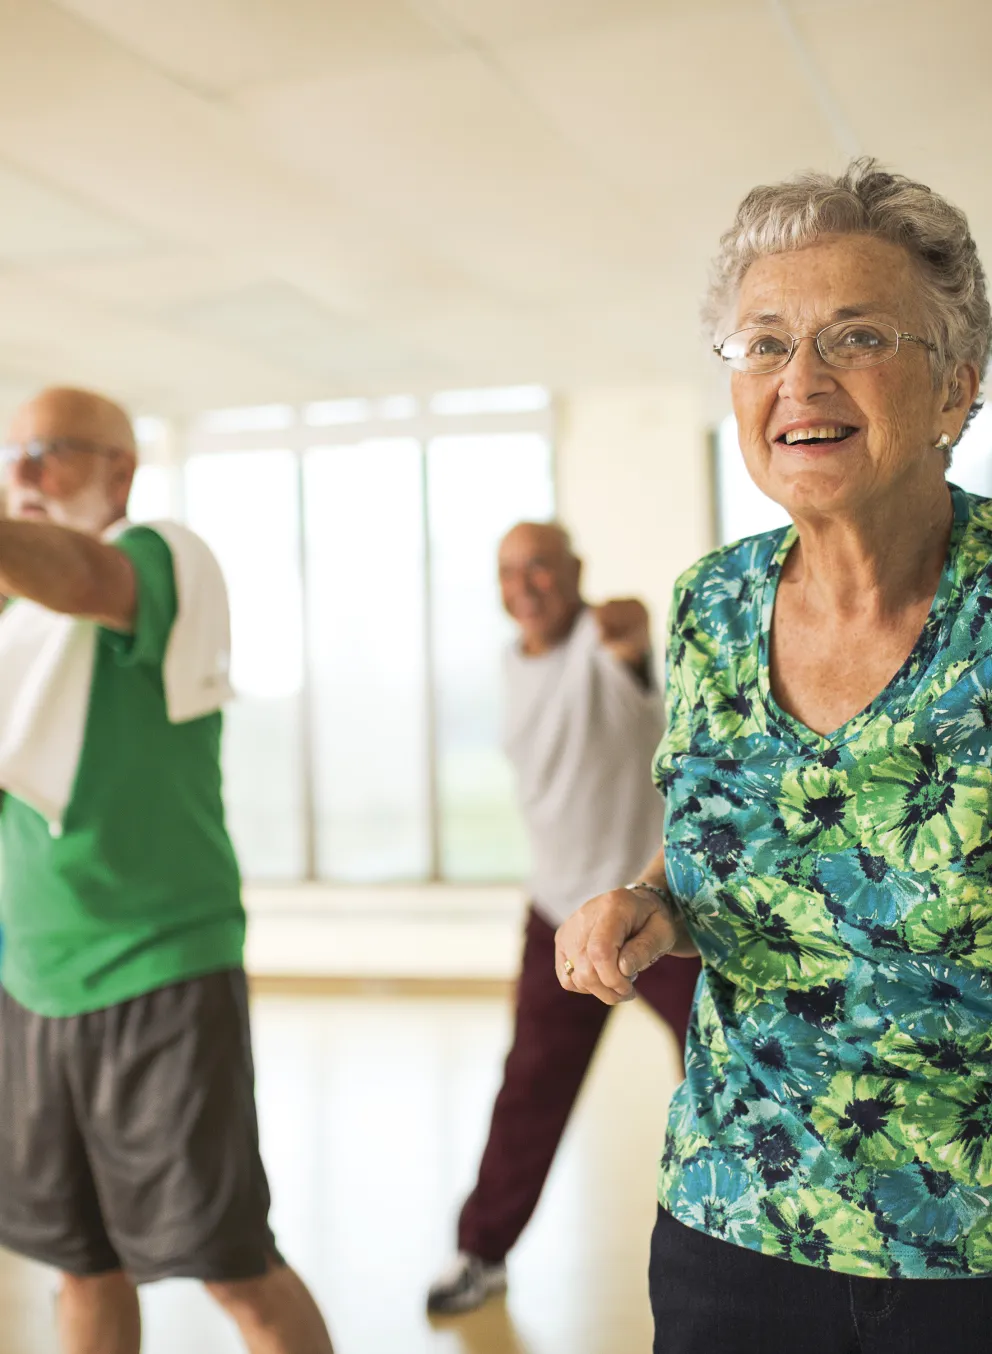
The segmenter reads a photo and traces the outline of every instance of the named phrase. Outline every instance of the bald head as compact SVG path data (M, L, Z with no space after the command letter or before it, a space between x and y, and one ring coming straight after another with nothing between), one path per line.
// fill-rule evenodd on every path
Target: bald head
M9 426L8 443L23 450L10 469L7 486L8 506L11 516L38 518L97 534L125 514L126 504L137 461L136 441L130 418L118 404L97 393L66 387L51 387L17 409Z
M558 524L523 522L510 529L499 547L499 578L504 607L521 628L524 652L535 655L545 652L567 637L582 606L580 591L581 563L574 554L568 532Z
M10 424L9 437L10 442L22 442L32 438L76 438L125 453L136 460L137 450L135 436L129 417L121 406L97 393L69 387L52 387L44 390L16 411Z
M500 556L506 550L513 551L521 548L539 551L548 557L574 558L571 539L567 530L557 522L541 523L525 521L517 524L507 533L500 545Z

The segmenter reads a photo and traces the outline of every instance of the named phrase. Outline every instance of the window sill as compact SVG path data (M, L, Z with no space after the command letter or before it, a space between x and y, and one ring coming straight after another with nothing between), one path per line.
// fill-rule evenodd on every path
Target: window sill
M520 887L433 885L409 886L255 885L246 886L245 897L249 918L246 964L254 977L273 977L507 981L514 977L518 968L525 900Z

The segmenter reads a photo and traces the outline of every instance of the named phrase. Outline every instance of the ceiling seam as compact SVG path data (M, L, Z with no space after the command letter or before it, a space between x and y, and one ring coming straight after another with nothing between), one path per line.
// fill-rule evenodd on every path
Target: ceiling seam
M848 158L856 158L864 153L860 139L847 117L800 31L786 0L768 0L768 7L797 61L815 101L836 142Z
M475 56L513 97L539 119L544 126L595 179L607 185L635 211L645 224L655 228L658 224L655 212L648 203L633 193L629 185L615 178L596 156L590 154L586 147L569 135L565 128L534 97L529 90L507 67L490 45L482 38L458 26L444 10L443 0L406 0L408 7L433 26L438 33L464 52Z
M100 41L182 93L202 104L206 113L225 117L242 136L248 136L249 144L265 163L304 188L314 187L309 178L271 153L250 134L246 118L236 102L237 92L213 92L179 76L148 57L86 15L66 6L61 0L51 0L52 4L67 21L87 30ZM89 200L72 188L65 187L56 180L49 180L3 153L0 163L54 193L74 200L81 206L143 234L146 228L142 220L103 205L99 199ZM191 247L197 253L199 247L170 234L154 233L147 227L147 245L142 253L152 256L157 248L171 254ZM288 271L266 252L262 256L267 277L300 288L293 268ZM450 267L448 260L431 249L429 240L418 237L416 247L423 257L444 267ZM44 271L58 266L58 261L43 261L32 267L14 263L2 266L5 272ZM432 345L421 349L426 358L450 361L450 355ZM373 325L374 331L394 339L396 325L384 325L378 318ZM337 207L342 200L341 194L322 185L319 192ZM114 313L122 317L134 315L128 309L114 307ZM464 41L452 30L447 36L452 43ZM485 279L466 274L480 285ZM245 353L244 349L236 346L232 351ZM431 17L425 12L425 22L432 23ZM67 295L79 294L70 289ZM435 22L436 31L443 31Z
M146 226L144 222L107 205L101 198L88 196L74 185L68 185L38 168L34 161L18 161L6 147L0 152L0 170L24 181L27 185L53 197L64 199L71 207L88 214L98 223L105 223L139 234L142 254L152 253L156 249L172 247L174 243L170 236L156 232L153 227Z
M82 13L60 0L49 0L53 7L57 8L65 19L87 29L93 35L130 60L144 67L179 90L216 109L230 109L230 98L227 94L199 85L196 81L181 75L135 48L125 39L102 25L88 14Z

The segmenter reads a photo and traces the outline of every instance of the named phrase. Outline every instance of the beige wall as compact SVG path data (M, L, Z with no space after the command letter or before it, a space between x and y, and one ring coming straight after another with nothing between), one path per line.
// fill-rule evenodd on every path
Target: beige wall
M563 522L572 530L578 552L585 559L585 594L594 602L610 596L641 596L651 608L659 649L673 584L677 574L712 546L710 464L703 392L690 386L666 387L597 389L577 392L560 400L557 443L559 512Z

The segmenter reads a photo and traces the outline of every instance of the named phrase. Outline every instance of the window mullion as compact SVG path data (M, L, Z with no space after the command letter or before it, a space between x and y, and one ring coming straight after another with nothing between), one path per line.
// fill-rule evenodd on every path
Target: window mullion
M300 754L301 802L303 817L303 874L306 881L311 882L317 879L316 777L314 723L314 685L312 667L310 584L307 563L306 515L304 502L305 486L304 451L296 449L298 538L301 609L302 679L299 726L301 742Z
M433 573L428 444L426 440L420 439L421 467L421 506L423 526L424 577L424 683L428 817L429 839L429 879L436 883L442 879L442 853L439 772L440 750L438 746L439 726L437 716L437 673L433 597Z

